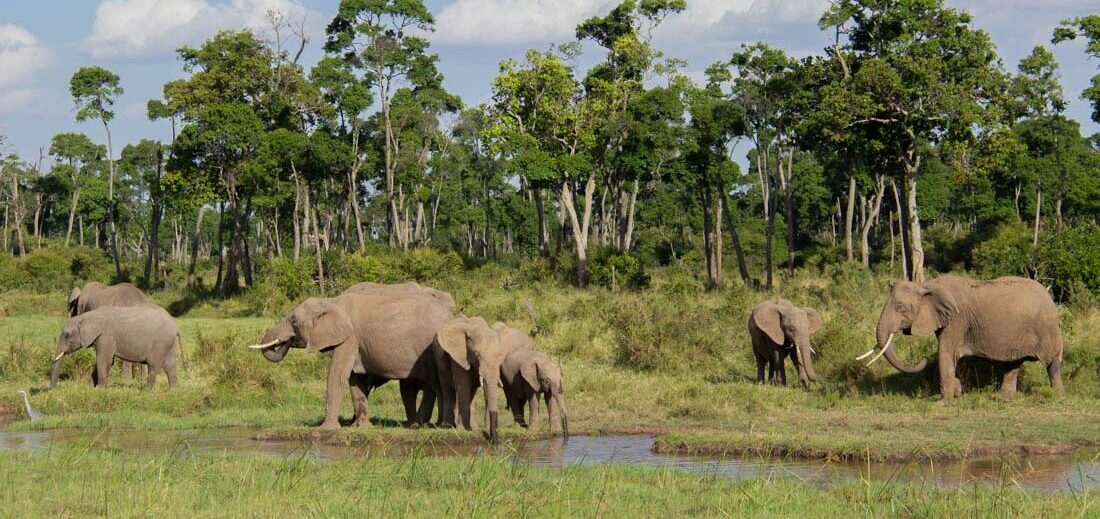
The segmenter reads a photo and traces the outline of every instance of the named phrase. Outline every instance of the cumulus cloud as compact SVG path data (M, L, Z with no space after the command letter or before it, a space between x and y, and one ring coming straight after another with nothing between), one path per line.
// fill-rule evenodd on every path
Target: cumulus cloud
M31 32L20 26L9 24L0 24L0 72L0 109L0 113L10 112L25 108L32 102L38 89L39 75L50 67L53 60L52 55Z
M279 11L292 21L305 19L310 26L321 22L320 15L309 10L295 0L233 0L226 2L210 0L104 0L97 8L91 34L85 40L86 47L92 58L108 60L129 60L169 55L181 45L195 44L223 29L244 29L263 30L268 27L267 16L268 11Z
M606 12L619 3L618 0L456 0L443 8L438 15L436 41L447 44L472 45L498 45L544 41L558 41L571 39L578 23L591 16ZM762 24L770 25L803 22L815 23L827 4L827 0L691 0L686 11L668 19L662 33L676 33L686 39L696 39L700 36L735 28L755 28Z

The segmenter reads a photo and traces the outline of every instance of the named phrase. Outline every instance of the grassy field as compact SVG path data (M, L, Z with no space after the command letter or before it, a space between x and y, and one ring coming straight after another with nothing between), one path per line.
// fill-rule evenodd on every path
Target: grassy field
M962 457L1063 451L1100 444L1100 310L1063 307L1063 332L1066 340L1065 396L1054 396L1039 365L1026 365L1015 402L1003 402L994 393L998 381L992 366L971 363L965 374L969 392L949 405L940 404L932 376L899 374L884 362L869 370L852 360L872 342L872 332L886 290L886 280L839 270L827 276L804 276L786 282L778 292L799 304L816 307L826 322L816 339L817 370L824 380L810 390L754 384L755 369L744 324L748 310L767 295L738 287L710 293L672 275L655 278L654 287L640 292L582 291L552 284L522 284L497 272L475 272L470 278L435 283L454 294L461 312L536 330L536 344L563 361L571 431L576 434L648 433L657 436L657 449L679 453L734 455L734 454L862 460ZM89 470L99 464L129 475L84 488L77 497L42 501L45 515L175 509L201 515L238 515L195 495L238 495L243 515L270 515L298 495L297 509L314 515L348 515L352 511L480 512L492 502L492 515L526 511L551 516L586 511L585 515L671 511L684 513L741 515L856 510L860 515L936 516L947 510L972 510L990 516L1032 514L1079 516L1098 512L1095 493L1042 499L1015 489L938 490L913 486L852 483L821 490L786 481L721 481L662 470L592 467L557 471L513 466L497 459L393 459L345 467L350 463L252 457L143 458L113 451L40 455L0 451L1 483L18 481L10 467L56 463L60 456ZM65 358L63 383L56 390L45 391L55 338L64 320L64 294L0 294L0 429L105 428L172 430L237 427L261 430L266 438L309 438L311 441L350 444L483 442L481 434L433 429L410 430L399 426L402 417L396 383L377 389L370 404L375 427L320 434L328 357L293 351L283 363L273 364L243 346L257 340L294 302L274 300L258 311L246 298L193 302L179 319L189 368L181 373L181 386L170 391L163 376L153 392L141 389L142 383L113 377L110 389L90 390L93 351ZM910 360L932 356L934 340L905 338L899 344L902 356ZM37 422L25 422L16 389L32 388L32 404L49 417ZM43 495L21 481L4 487L16 504ZM48 478L45 495L72 493L80 479ZM501 418L505 440L545 434L516 428L510 417ZM411 491L394 495L395 488L377 483L397 472ZM165 307L180 304L172 292L152 296ZM118 487L133 488L127 499L113 500ZM592 513L592 495L600 495L600 514ZM410 467L432 466L431 474L415 474ZM524 485L522 498L508 488ZM350 402L345 402L344 418L351 417Z
M1090 517L1100 511L1100 497L1094 492L1047 494L1027 492L1006 485L953 490L867 481L852 481L821 489L786 479L754 479L735 481L665 469L648 469L619 466L572 466L560 469L532 467L493 457L435 458L416 456L321 462L304 455L280 458L260 455L189 455L181 449L154 456L73 448L40 454L0 452L0 515L56 517L87 516L232 517L310 516L314 517L391 516L604 517L685 516L771 517L777 515L809 517Z

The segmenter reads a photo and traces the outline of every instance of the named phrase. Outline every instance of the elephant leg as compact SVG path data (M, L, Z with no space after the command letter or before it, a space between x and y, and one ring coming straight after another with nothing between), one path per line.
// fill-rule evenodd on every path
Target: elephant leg
M437 362L440 385L440 410L439 425L445 427L457 427L456 414L457 402L456 387L453 370L449 361L445 359L441 360L437 358Z
M372 387L370 380L366 375L353 373L349 379L354 412L354 417L353 426L358 427L370 427L368 400Z
M941 391L941 396L943 401L947 402L953 399L956 394L956 389L960 383L956 377L956 361L952 349L941 344L939 349L938 360L938 367L940 379Z
M767 363L766 359L762 355L756 354L755 356L757 368L757 378L756 380L758 384L763 384L765 380L765 366Z
M325 429L336 429L340 428L339 417L345 389L350 378L355 359L358 354L357 348L350 342L346 342L334 349L327 382L326 403L326 412L324 421L321 427Z
M108 382L108 377L114 358L113 354L100 353L97 349L95 381L97 387L99 386L106 387Z
M456 375L455 394L455 402L456 426L468 430L473 430L471 406L472 397L470 384L465 376L460 377Z
M424 395L418 408L417 415L417 423L422 425L431 423L432 415L437 402L437 396L435 391L425 386L423 390Z
M147 389L153 389L155 386L155 382L158 369L150 369L148 370L146 386ZM135 379L139 377L140 371L135 369L134 374Z
M419 423L419 418L416 399L420 388L415 381L407 379L403 379L399 381L399 389L406 416L406 425L410 426Z
M1047 371L1051 386L1059 396L1063 395L1064 391L1061 376L1061 367L1062 363L1061 359L1057 359L1047 364ZM1098 373L1100 373L1100 368L1098 368Z
M522 399L521 399L514 395L507 395L506 398L508 406L512 413L513 418L516 424L524 428L529 427L524 417L524 407Z
M529 427L538 428L539 426L540 414L538 394L539 393L535 392L528 397L529 414L530 413Z
M126 361L121 361L121 379L128 380L133 378L133 363Z
M174 362L171 358L166 364L164 369L168 380L169 387L174 387L178 384L176 368Z
M548 416L550 423L550 431L554 434L561 434L561 412L551 392L546 392L544 395L545 404L548 411Z
M785 363L786 353L782 351L778 351L776 355L776 369L778 376L779 381L779 385L786 386L787 382L785 367Z
M1017 391L1017 385L1019 372L1021 368L1022 361L1012 363L1008 366L1006 371L1003 376L1000 392L1001 397L1006 401L1012 401Z

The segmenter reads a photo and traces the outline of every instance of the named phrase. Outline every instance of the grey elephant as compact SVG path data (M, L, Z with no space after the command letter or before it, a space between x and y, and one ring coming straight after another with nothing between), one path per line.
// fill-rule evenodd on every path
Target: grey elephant
M512 341L502 341L498 329L491 327L480 317L469 318L462 316L451 320L437 332L433 352L441 386L442 408L444 414L443 423L471 430L475 428L472 410L474 394L480 385L483 390L490 441L495 443L498 439L498 388L501 364L513 348L522 346Z
M325 418L321 428L334 429L339 427L339 413L346 385L351 382L356 426L369 426L368 398L373 387L387 380L412 381L406 387L414 389L425 388L438 395L438 378L430 350L436 331L453 318L452 309L430 294L417 293L377 294L345 293L333 298L309 298L293 309L289 316L266 332L260 343L249 347L261 350L266 360L280 363L291 348L305 348L307 352L331 352L332 358L327 379ZM407 417L417 417L416 391L401 391Z
M962 388L956 374L957 361L962 357L975 356L1008 364L999 392L1009 401L1015 396L1019 370L1023 361L1036 360L1045 365L1052 386L1058 393L1062 392L1061 369L1064 343L1060 334L1058 311L1050 295L1042 285L1026 278L1004 277L989 281L977 281L958 276L945 275L924 283L901 282L895 283L881 313L876 329L876 346L858 359L862 360L879 350L878 354L869 361L868 366L883 355L898 370L908 373L920 373L928 363L923 359L915 366L907 365L898 358L892 346L897 333L919 336L935 333L939 344L937 356L942 398L949 400L961 394Z
M108 286L97 282L90 282L82 288L74 287L69 296L68 301L69 316L73 317L106 306L136 306L150 303L147 297L141 290L131 283L120 283ZM139 377L145 374L142 365L122 361L122 373L124 378Z
M116 356L125 361L149 366L147 387L154 387L157 371L166 371L170 387L176 385L177 379L175 360L177 343L181 337L174 319L163 309L152 304L125 307L108 306L85 312L67 321L58 339L51 374L51 387L56 387L62 358L66 355L88 347L96 348L96 366L94 384L98 386L106 386L111 364Z
M397 297L409 294L420 294L429 295L454 312L456 307L453 297L449 293L414 282L407 282L392 284L386 284L371 282L360 282L349 287L342 292L343 294L352 293L367 295L392 296ZM442 403L431 387L411 379L402 379L398 381L403 401L415 401L422 391L424 396L416 413L407 413L406 423L410 425L424 424L430 422L433 408L436 402ZM367 383L376 388L387 383L389 379L369 375ZM439 423L442 424L442 410L439 414ZM357 374L353 373L352 378L358 378Z
M774 384L786 385L785 359L789 356L797 369L799 380L803 386L808 388L812 382L818 381L812 358L815 352L812 342L812 337L822 327L822 321L816 310L796 306L787 300L778 297L761 302L752 310L748 322L748 328L752 342L757 368L757 383L765 382L765 364L768 368L768 380Z
M539 397L543 397L547 409L551 432L568 436L568 420L564 402L563 373L559 364L543 353L532 348L517 348L506 357L500 368L507 405L511 411L516 422L522 426L531 427L537 426L539 419ZM525 420L524 413L524 406L528 406L529 418ZM511 329L504 336L513 332L523 334L517 330Z

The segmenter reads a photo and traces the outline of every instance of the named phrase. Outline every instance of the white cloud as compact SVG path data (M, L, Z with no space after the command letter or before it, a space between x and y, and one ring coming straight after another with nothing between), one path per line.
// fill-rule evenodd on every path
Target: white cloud
M437 31L434 40L446 44L497 45L546 41L560 41L572 39L577 24L589 17L609 11L619 0L456 0L443 8L437 17ZM827 0L691 0L684 12L669 18L662 29L662 33L674 33L685 39L695 39L701 35L731 28L804 22L815 23L827 4Z
M27 108L33 101L39 88L38 81L40 74L49 68L53 60L53 56L30 31L20 26L9 24L0 24L0 72L0 109L0 113L12 112Z
M315 29L314 24L322 22L319 15L305 8L296 0L233 0L226 2L211 0L104 0L97 8L91 34L85 40L86 47L92 58L108 60L128 60L169 55L182 45L195 44L223 29L250 29L262 31L268 27L267 16L268 11L279 11L294 23L304 18L309 26ZM315 38L321 35L309 34Z

